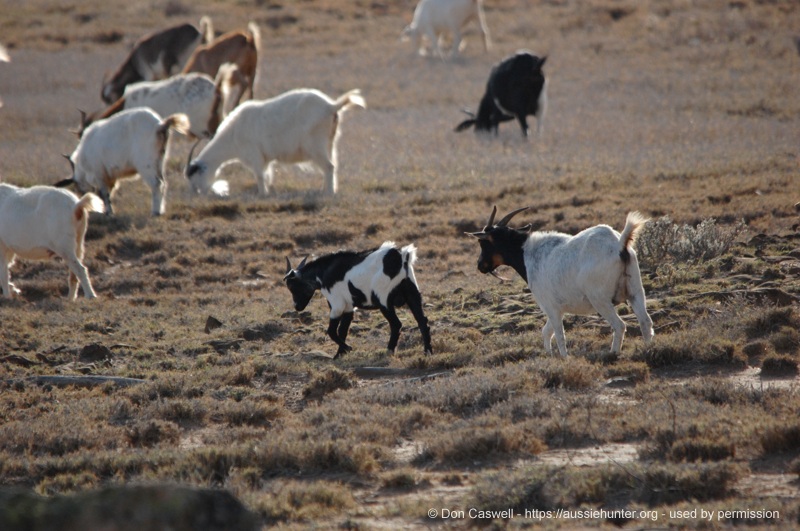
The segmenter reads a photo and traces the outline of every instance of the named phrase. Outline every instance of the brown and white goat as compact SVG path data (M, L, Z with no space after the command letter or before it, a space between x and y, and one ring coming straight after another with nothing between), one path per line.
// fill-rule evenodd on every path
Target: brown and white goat
M96 297L88 276L88 272L82 261L84 254L84 239L88 224L89 211L103 212L104 206L100 198L89 192L79 199L73 192L49 186L34 186L30 188L21 188L8 184L0 183L0 286L5 297L10 298L21 292L10 281L9 270L17 256L24 259L45 260L58 256L65 261L69 269L69 300L75 300L79 282L86 298L91 299Z
M179 73L196 47L201 43L213 41L213 30L210 17L205 16L200 19L200 30L191 24L182 24L148 34L136 41L128 55L118 68L104 78L101 97L105 103L110 104L122 97L125 87L129 84L141 81L152 81L166 78L174 74Z
M249 22L247 32L235 31L227 33L216 39L213 43L199 46L194 51L183 69L183 73L200 72L215 78L221 66L226 63L234 63L245 80L245 88L237 96L229 110L237 105L246 92L246 99L252 99L254 95L254 86L256 81L258 62L261 46L261 35L258 25L254 22Z

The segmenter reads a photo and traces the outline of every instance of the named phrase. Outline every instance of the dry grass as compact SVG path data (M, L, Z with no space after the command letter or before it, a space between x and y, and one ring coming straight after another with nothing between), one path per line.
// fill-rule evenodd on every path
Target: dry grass
M609 505L683 509L700 502L724 510L759 505L779 510L784 527L797 520L797 491L774 498L767 479L797 466L797 366L800 361L800 241L796 208L799 59L793 42L798 6L777 2L536 2L496 0L485 7L496 48L485 54L473 28L462 58L452 62L417 57L397 39L414 8L410 0L358 3L335 0L212 2L155 1L151 7L93 0L70 6L39 0L7 6L0 27L13 62L0 64L0 176L20 185L56 182L69 170L59 154L73 151L77 108L97 110L102 73L116 64L136 37L157 27L211 15L219 32L258 22L265 38L257 96L262 99L304 85L335 95L361 87L370 108L345 115L339 147L340 195L323 198L320 175L280 165L272 197L256 198L253 177L236 164L225 169L232 196L224 200L192 197L180 173L190 144L178 138L169 161L167 214L158 220L149 216L149 190L140 182L125 182L115 197L116 217L92 216L85 259L99 299L68 304L65 265L21 261L11 271L23 298L0 303L0 483L52 496L123 484L159 482L229 489L269 526L426 527L428 506L531 509ZM503 211L529 205L519 222L572 233L603 222L619 230L628 211L637 209L652 219L639 249L656 339L645 347L630 309L619 307L629 330L619 358L608 357L611 329L598 317L566 317L569 359L546 357L539 332L545 320L518 278L503 283L476 272L478 246L462 233L481 229L494 203ZM396 356L385 354L388 327L379 313L358 313L350 330L354 351L332 362L333 344L326 336L327 307L321 296L298 314L282 281L285 260L347 248L372 248L385 240L418 244L417 275L432 328L434 355L425 358L413 318L401 309L404 327ZM515 124L503 124L497 139L452 133L463 108L476 109L490 66L519 47L549 56L550 104L543 137L522 140ZM555 470L535 456L629 443L640 452L633 463L610 458L586 467L566 460ZM39 385L33 377L102 375L145 380L131 387ZM660 520L641 524L701 527L702 522ZM362 366L388 370L387 375L358 375ZM761 367L760 381L744 380L750 367ZM525 526L519 519L497 525Z

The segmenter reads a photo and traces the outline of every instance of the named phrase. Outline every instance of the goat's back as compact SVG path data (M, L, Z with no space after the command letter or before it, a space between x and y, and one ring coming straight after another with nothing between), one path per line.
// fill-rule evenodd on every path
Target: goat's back
M415 10L412 25L413 28L420 28L424 30L429 24L436 32L451 29L452 24L461 25L476 15L480 0L420 0Z
M336 111L335 102L319 91L312 89L296 89L267 100L252 100L242 103L227 116L218 129L217 136L233 136L237 143L267 142L278 145L288 145L293 144L308 136L326 119L331 120Z
M80 198L68 190L47 186L35 186L28 188L22 188L7 184L0 184L0 243L24 257L38 259L47 258L46 249L58 249L69 242L75 242L75 227L74 212Z
M579 314L590 313L594 310L585 294L598 291L609 292L602 295L609 299L613 298L619 277L624 273L625 265L620 257L620 234L607 225L599 225L587 229L573 236L555 232L533 232L524 246L524 257L529 286L535 299L541 304L562 307L566 311Z

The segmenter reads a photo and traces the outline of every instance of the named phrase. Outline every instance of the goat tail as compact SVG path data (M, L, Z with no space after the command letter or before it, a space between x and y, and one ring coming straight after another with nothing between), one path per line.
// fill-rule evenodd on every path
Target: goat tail
M157 129L157 133L161 135L165 134L169 129L173 129L182 134L188 135L190 130L190 122L188 116L183 113L175 113L162 120Z
M215 34L212 20L210 16L204 14L199 21L200 31L202 35L202 44L209 45L213 43Z
M338 98L334 103L335 110L337 112L350 106L357 106L366 109L366 102L359 89L354 89L349 91Z
M76 219L78 219L87 212L92 212L105 213L105 204L99 196L90 192L83 195L76 204L74 208L74 212Z
M254 46L258 54L260 55L261 49L261 33L260 29L258 25L255 21L250 21L247 26L249 35Z
M648 219L637 211L633 211L628 213L625 226L619 238L620 245L619 253L622 260L627 264L630 260L630 251L640 233Z
M414 244L410 244L402 247L401 251L403 267L406 273L407 278L416 286L418 286L415 276L414 269L414 265L417 259L417 250Z

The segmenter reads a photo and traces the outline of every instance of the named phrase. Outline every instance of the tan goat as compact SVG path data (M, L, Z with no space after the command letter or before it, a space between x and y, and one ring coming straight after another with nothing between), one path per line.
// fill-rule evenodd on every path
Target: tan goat
M188 60L184 68L183 73L197 72L206 74L213 78L217 77L217 72L224 63L234 63L245 80L245 87L236 97L231 108L236 106L247 92L247 96L243 99L252 99L254 95L254 86L257 75L258 60L261 46L261 37L259 28L255 22L249 22L247 32L235 31L227 33L216 39L210 44L198 46Z

